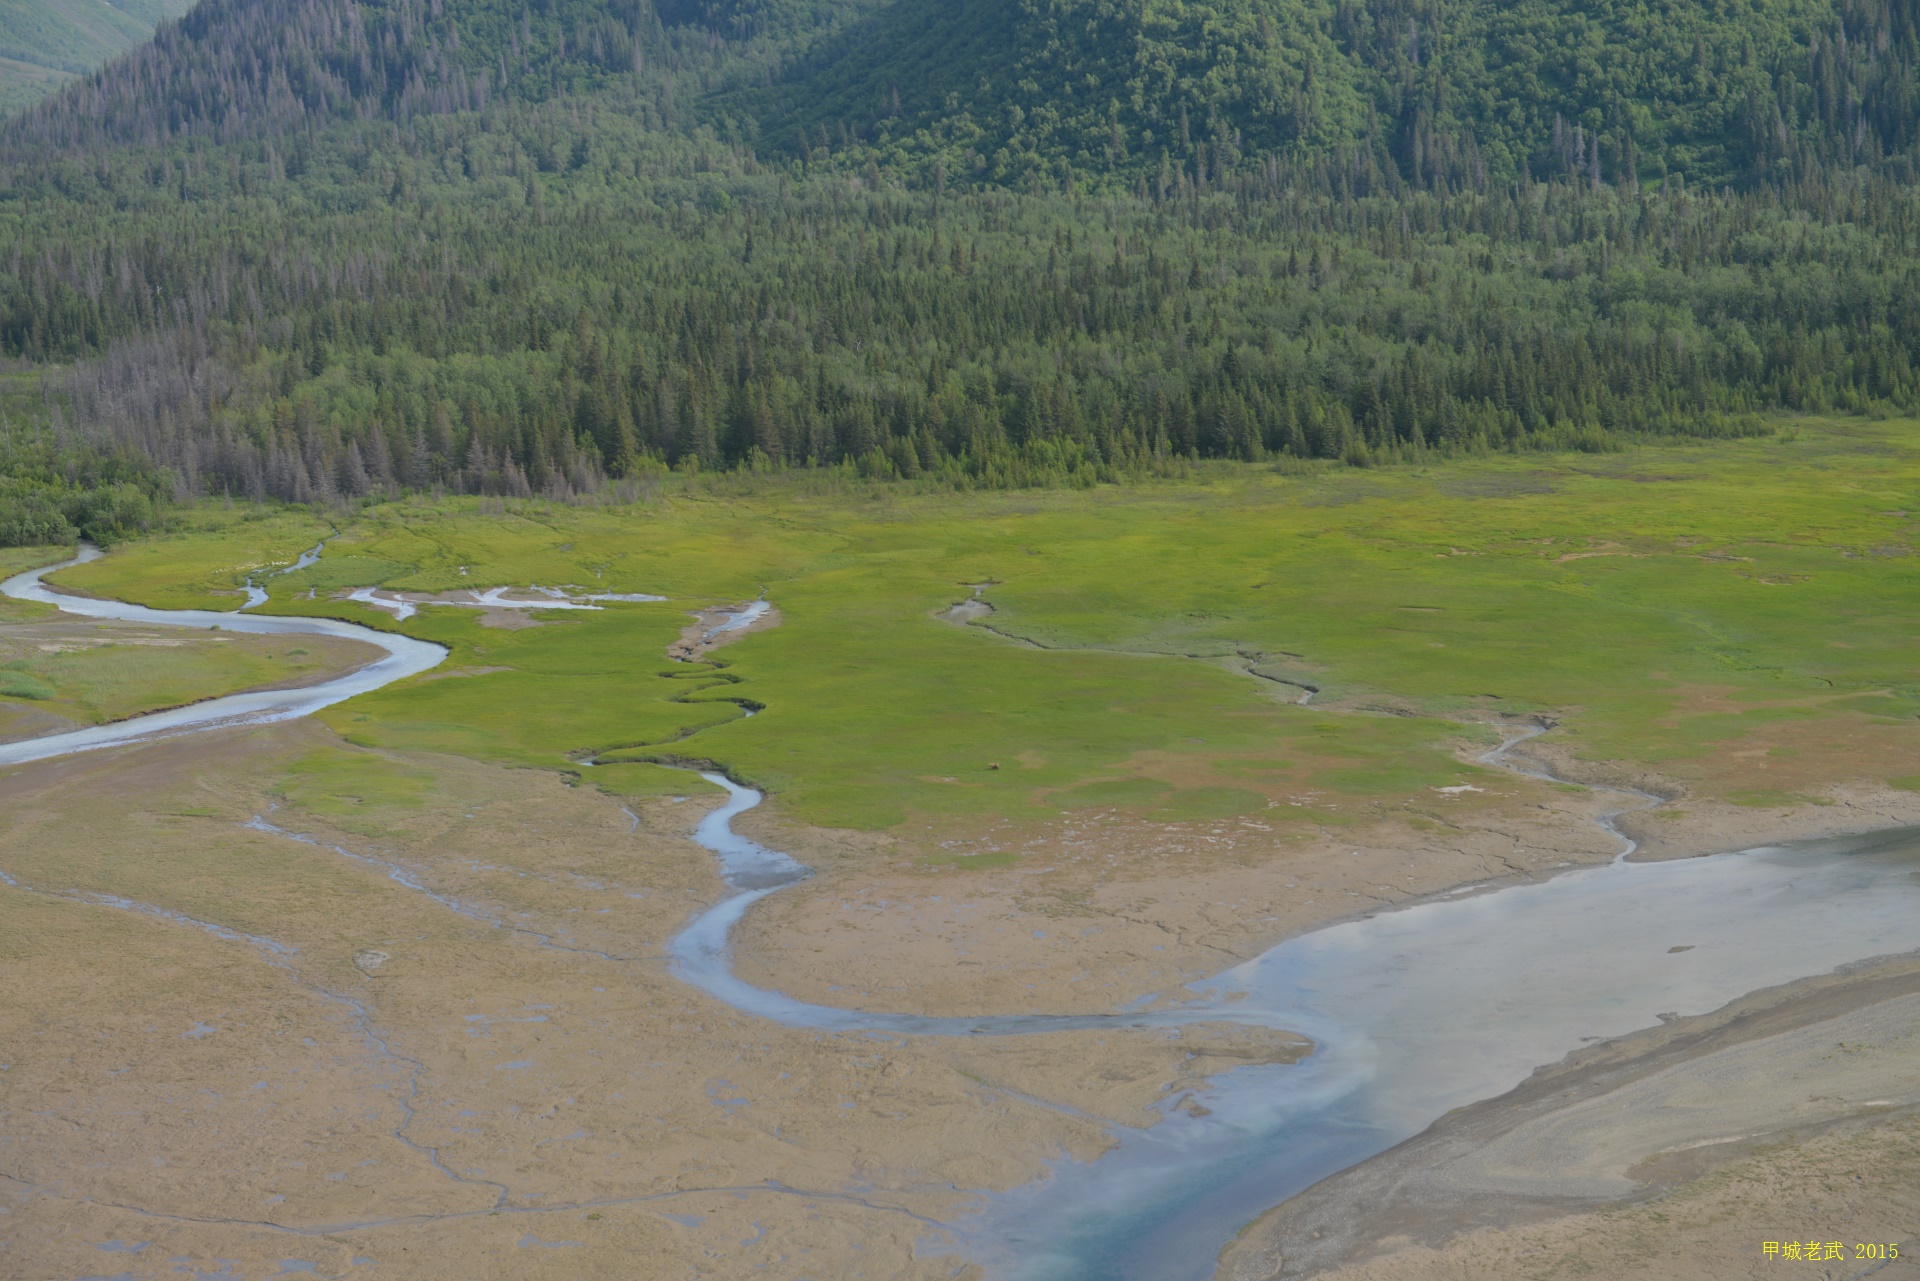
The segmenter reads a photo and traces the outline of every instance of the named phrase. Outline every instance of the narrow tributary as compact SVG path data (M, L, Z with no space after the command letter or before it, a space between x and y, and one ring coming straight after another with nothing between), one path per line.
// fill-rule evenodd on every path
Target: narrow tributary
M716 773L702 774L730 798L701 822L694 838L716 855L733 894L694 919L670 944L675 974L739 1010L783 1024L881 1036L999 1036L1081 1029L1154 1031L1205 1022L1249 1023L1291 1029L1314 1039L1315 1051L1300 1064L1247 1067L1216 1078L1199 1109L1172 1111L1150 1130L1117 1129L1117 1146L1093 1162L1057 1161L1048 1179L984 1201L951 1225L962 1253L1020 1281L1182 1280L1208 1277L1219 1249L1253 1215L1419 1132L1450 1109L1498 1095L1580 1046L1715 1009L1748 993L1871 959L1920 950L1920 828L1666 862L1617 861L1532 882L1464 892L1373 913L1300 936L1135 1014L963 1018L862 1011L810 1003L744 983L730 968L729 934L755 902L810 875L805 865L733 832L731 821L763 796ZM90 617L175 626L347 637L381 647L388 657L321 686L235 695L113 724L0 746L0 765L200 729L296 717L439 664L441 646L332 620L156 609L54 593L39 582L54 566L0 582L0 592ZM1484 759L1529 774L1505 758L1516 737Z

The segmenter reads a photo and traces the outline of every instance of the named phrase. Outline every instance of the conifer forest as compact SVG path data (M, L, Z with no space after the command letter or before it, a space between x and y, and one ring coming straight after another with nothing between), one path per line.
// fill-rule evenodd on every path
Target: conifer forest
M1611 449L1645 436L1748 436L1795 412L1889 415L1920 409L1920 58L1914 8L1895 0L1762 0L1737 10L1525 0L1521 3L976 0L961 4L690 0L206 0L140 48L0 123L0 356L6 363L0 542L37 542L74 528L111 540L201 495L330 503L410 490L568 498L679 471L810 468L950 488L1088 485L1179 469L1196 459L1337 460L1354 467L1470 450Z

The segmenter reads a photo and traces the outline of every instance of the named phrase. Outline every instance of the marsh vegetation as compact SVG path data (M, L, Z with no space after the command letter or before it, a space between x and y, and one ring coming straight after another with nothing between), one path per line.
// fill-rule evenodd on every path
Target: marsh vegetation
M685 483L647 503L604 507L420 499L374 506L342 524L318 566L274 580L274 610L333 614L392 628L392 616L340 598L351 584L426 592L545 582L671 596L671 601L531 616L540 626L511 632L481 627L471 611L426 609L403 627L453 648L449 667L481 674L393 687L330 714L356 742L467 753L564 770L585 759L706 758L771 788L796 817L855 829L1115 808L1160 821L1254 815L1284 825L1345 821L1339 806L1396 807L1482 776L1454 753L1500 720L1551 718L1557 740L1598 768L1642 769L1734 806L1790 806L1843 778L1905 779L1920 771L1904 729L1918 711L1897 602L1913 529L1903 495L1916 460L1899 424L1827 422L1753 441L1364 472L1240 473L1107 490L946 497L777 476ZM231 602L235 560L286 559L316 535L310 522L204 507L182 531L62 575L83 589L175 605ZM754 598L764 584L783 615L778 632L752 634L693 665L663 661L691 606ZM981 583L996 612L957 629L934 618Z

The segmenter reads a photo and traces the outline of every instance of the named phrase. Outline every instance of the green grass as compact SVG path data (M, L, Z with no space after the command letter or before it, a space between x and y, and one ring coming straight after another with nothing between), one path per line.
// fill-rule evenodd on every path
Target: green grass
M1726 793L1726 799L1739 806L1754 808L1789 808L1802 805L1832 805L1832 801L1825 798L1775 789L1736 789Z
M640 744L670 744L743 715L738 704L710 700L733 689L729 681L685 678L686 670L670 671L663 652L686 620L668 606L626 605L593 614L550 613L544 626L518 632L483 628L475 610L430 609L407 626L410 633L446 644L454 651L447 667L502 667L508 670L415 681L356 700L329 718L351 742L366 746L450 752L504 763L559 766L580 754L618 750Z
M244 583L249 574L287 565L332 533L333 525L300 508L224 507L208 503L192 511L179 530L116 547L110 557L48 576L50 582L103 597L132 600L159 608L233 610L245 603ZM283 579L266 583L275 596L289 594Z
M0 698L30 699L84 723L100 723L233 692L309 676L325 669L326 661L311 654L291 652L286 638L233 635L218 637L187 633L165 645L111 642L53 652L30 649L27 657L9 658L0 668ZM20 647L0 628L0 655Z
M349 551L324 556L322 560L299 571L277 575L267 585L272 594L290 596L311 590L323 595L339 590L382 584L405 575L411 567L397 561L355 554Z
M525 632L484 629L471 611L425 610L405 630L452 646L450 665L511 670L390 687L325 714L352 742L567 769L580 754L712 760L775 791L791 814L823 825L872 828L1109 809L1170 822L1242 815L1341 817L1360 804L1424 803L1430 788L1493 777L1452 755L1459 740L1493 736L1458 719L1492 712L1553 714L1580 754L1651 764L1712 794L1806 796L1783 771L1842 768L1820 745L1878 725L1920 771L1915 623L1920 443L1914 423L1810 423L1776 439L1665 447L1607 456L1496 457L1441 466L1289 475L1222 465L1198 481L1090 491L918 495L895 489L831 490L802 475L690 484L654 505L621 509L516 504L508 515L484 515L473 500L388 504L345 524L331 549L345 577L315 576L313 586L356 583L378 569L389 586L431 590L540 582L668 593L671 602L557 616ZM223 515L195 531L115 553L81 580L162 604L231 576L241 529ZM723 667L675 667L661 656L694 605L752 597L764 584L785 622L719 652ZM1790 735L1795 755L1755 778L1729 749ZM994 632L932 617L986 581ZM276 609L393 621L321 593L312 603L276 590ZM1322 688L1315 707L1229 668L1244 663ZM642 795L683 785L636 771ZM278 516L294 549L301 517ZM765 706L749 720L728 697Z
M416 810L422 808L435 791L432 774L399 761L340 750L317 750L295 760L274 786L275 793L290 806L335 819L350 818L361 813L391 809Z
M54 688L38 677L24 670L24 662L17 660L0 668L0 696L32 700L47 700L57 697Z
M642 799L691 795L704 785L690 779L685 770L648 763L601 764L585 773L586 780L608 795L623 798Z

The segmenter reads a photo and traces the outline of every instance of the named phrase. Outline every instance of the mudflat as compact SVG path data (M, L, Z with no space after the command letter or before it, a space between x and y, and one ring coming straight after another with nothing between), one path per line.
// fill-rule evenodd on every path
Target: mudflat
M269 612L344 617L445 645L443 665L295 723L206 733L41 762L0 773L0 963L21 998L7 1012L5 1258L20 1274L171 1276L170 1270L408 1276L694 1274L979 1275L978 1210L1159 1127L1197 1118L1236 1069L1286 1072L1312 1046L1292 1027L1203 1026L972 1038L832 1033L745 1016L674 977L667 943L728 891L690 831L720 796L681 767L717 768L768 793L738 828L815 871L749 910L731 938L739 978L823 1006L958 1017L1167 1009L1200 980L1324 927L1403 905L1518 886L1615 859L1629 837L1657 859L1920 822L1920 756L1897 556L1909 514L1895 502L1920 462L1892 431L1856 424L1784 439L1662 451L1657 501L1631 460L1487 460L1460 469L1553 482L1466 487L1412 470L1015 496L810 495L777 478L692 481L659 503L622 509L408 500L345 522L318 563L274 579ZM1450 1275L1573 1257L1620 1215L1675 1276L1777 1226L1790 1176L1859 1184L1834 1202L1864 1226L1903 1214L1914 990L1892 959L1593 1046L1264 1215L1225 1250L1226 1275ZM62 574L74 587L171 607L229 605L238 578L313 546L311 522L202 510L182 531ZM182 646L67 647L64 663L207 654L187 697L233 688L248 641L198 634ZM55 700L0 698L13 733L47 733ZM1821 460L1844 454L1875 495L1841 504ZM80 624L21 615L6 634L64 647ZM357 661L280 639L251 661ZM593 583L569 608L539 608L533 585ZM413 615L350 596L369 583ZM1704 1206L1699 1233L1661 1206ZM447 606L497 590L510 607Z
M1885 1260L1855 1247L1905 1243L1920 1196L1920 962L1905 957L1759 992L1706 1016L1682 1019L1568 1057L1509 1093L1451 1114L1416 1138L1317 1185L1251 1224L1223 1254L1219 1276L1232 1281L1313 1276L1350 1281L1430 1281L1455 1277L1536 1278L1573 1272L1622 1278L1751 1277L1786 1263L1767 1243L1794 1242L1796 1260L1808 1240L1843 1240L1829 1275L1863 1275Z
M643 1248L713 1275L744 1275L804 1251L820 1269L948 1276L938 1241L981 1195L1042 1177L1051 1158L1097 1159L1119 1126L1156 1125L1166 1109L1204 1108L1210 1078L1236 1067L1297 1056L1299 1042L1249 1029L1192 1029L1176 1036L1059 1034L975 1042L810 1033L745 1019L675 981L662 946L690 915L725 892L688 831L711 801L689 777L686 794L625 801L553 776L435 756L358 750L312 722L214 734L36 764L5 777L8 967L35 997L13 1007L8 1042L34 1047L4 1078L8 1099L59 1103L15 1115L9 1250L79 1268L107 1244L143 1256L263 1271L306 1260L333 1276L400 1262L409 1275L579 1275ZM989 871L948 903L941 873L906 867L856 883L844 864L874 854L870 841L766 817L742 826L821 861L826 875L751 917L739 948L743 975L827 1003L942 1013L1099 1009L1256 952L1268 935L1217 929L1249 908L1257 880L1310 887L1325 911L1265 926L1289 934L1346 914L1396 850L1290 852L1285 864L1218 829L1183 834L1196 850L1231 851L1246 867L1115 881L1067 849L1030 878ZM1813 982L1802 1000L1692 1022L1734 1029L1692 1039L1680 1023L1591 1056L1589 1096L1739 1041L1757 1044L1840 1011L1878 1017L1915 990L1911 968ZM1642 1191L1648 1159L1672 1144L1663 1121L1609 1186L1525 1202L1563 1212ZM1495 1173L1550 1185L1568 1137L1534 1124ZM1432 1221L1475 1224L1516 1197L1497 1177L1470 1207L1446 1202ZM1798 1078L1774 1093L1715 1095L1793 1117ZM1334 1181L1315 1190L1341 1208L1384 1200ZM1406 1159L1450 1188L1460 1175L1420 1146ZM1884 1063L1887 1037L1848 1027L1841 1039ZM1815 1128L1851 1114L1844 1105L1798 1116ZM1568 833L1591 827L1590 815L1571 805L1560 820ZM94 799L108 785L128 802L104 817ZM1513 871L1488 861L1451 868L1454 877ZM1710 1100L1701 1121L1709 1138L1726 1132ZM1124 920L1146 910L1155 928L1133 935ZM1485 1153L1489 1134L1475 1130L1463 1147ZM62 965L77 947L100 965ZM1566 1108L1566 1084L1538 1087ZM1803 1043L1796 1064L1832 1043Z
M397 1269L416 1276L616 1274L644 1255L650 1274L742 1275L795 1262L825 1274L949 1276L955 1261L915 1253L980 1192L1034 1180L1062 1152L1090 1160L1112 1142L1107 1125L1152 1122L1151 1104L1239 1064L1295 1057L1301 1042L1246 1029L1024 1038L1009 1046L819 1034L746 1020L670 977L661 946L691 912L722 893L708 856L683 835L708 798L628 805L549 775L434 757L374 757L308 723L212 734L21 767L4 778L5 971L24 998L7 1006L5 1043L22 1048L1 1079L9 1122L6 1258L21 1275L81 1274L101 1266L152 1276L181 1264L251 1276L301 1260L334 1277ZM793 959L797 979L830 969L832 959Z

